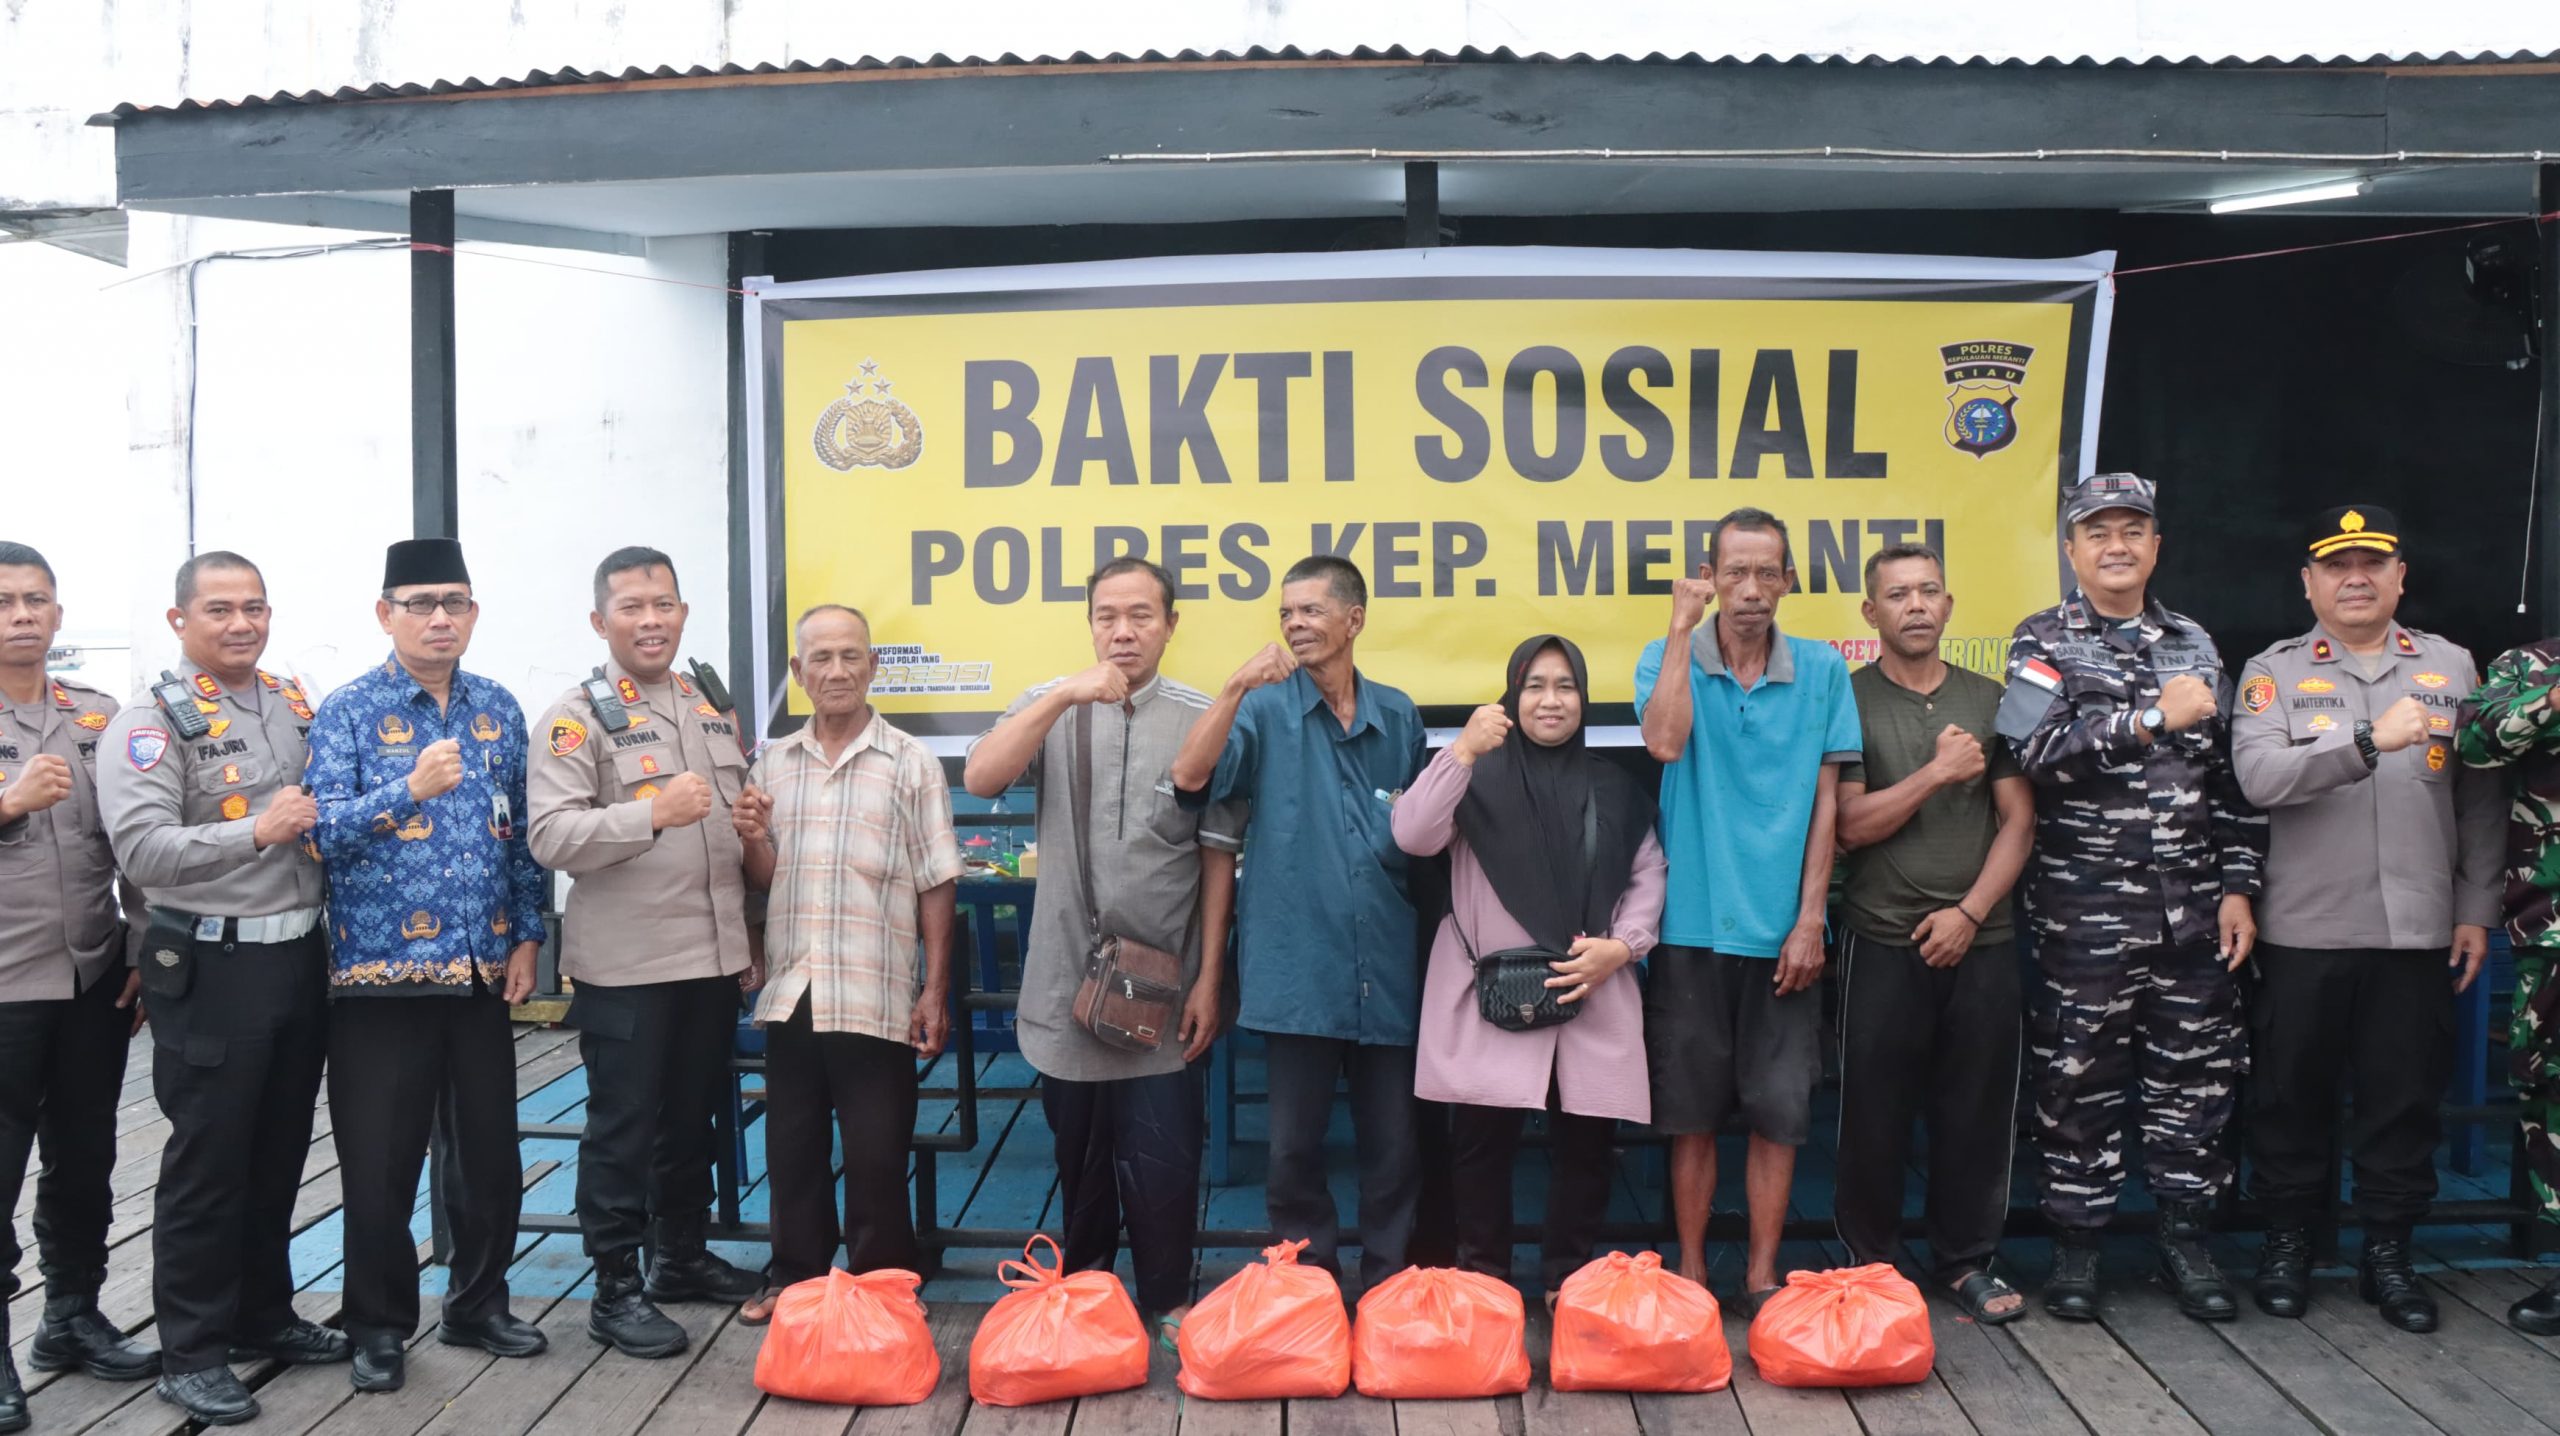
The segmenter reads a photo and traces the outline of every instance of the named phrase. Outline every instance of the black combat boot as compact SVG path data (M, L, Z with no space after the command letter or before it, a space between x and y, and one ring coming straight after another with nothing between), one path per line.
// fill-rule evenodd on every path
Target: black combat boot
M2530 1334L2544 1336L2560 1335L2560 1277L2555 1277L2533 1295L2519 1300L2510 1307L2508 1319L2513 1328Z
M2252 1290L2256 1306L2267 1315L2285 1318L2302 1318L2307 1308L2312 1248L2309 1230L2299 1226L2279 1226L2268 1231Z
M40 1371L57 1371L77 1368L98 1379L117 1382L138 1381L156 1376L160 1371L159 1351L132 1341L98 1309L94 1291L74 1293L48 1293L40 1325L28 1354L29 1365Z
M2383 1319L2390 1325L2409 1332L2424 1333L2438 1329L2439 1307L2412 1270L2409 1244L2406 1236L2378 1235L2368 1232L2359 1284L2361 1298L2378 1306Z
M5 1306L0 1306L0 1433L23 1431L29 1426L31 1419L26 1399L10 1350Z
M2225 1321L2236 1318L2237 1308L2231 1288L2203 1244L2207 1232L2210 1206L2206 1201L2162 1201L2157 1241L2160 1279L2171 1290L2182 1313L2198 1320Z
M685 1350L689 1340L684 1329L657 1309L642 1292L636 1252L625 1251L597 1258L596 1296L590 1310L589 1333L594 1340L632 1356L645 1359L667 1358Z
M2061 1228L2056 1231L2053 1268L2043 1290L2043 1304L2050 1315L2064 1320L2085 1322L2098 1319L2100 1229Z
M653 1302L711 1301L731 1306L760 1295L766 1284L760 1274L743 1271L706 1250L704 1218L698 1214L687 1218L659 1218L653 1225L653 1254L648 1269L644 1295Z

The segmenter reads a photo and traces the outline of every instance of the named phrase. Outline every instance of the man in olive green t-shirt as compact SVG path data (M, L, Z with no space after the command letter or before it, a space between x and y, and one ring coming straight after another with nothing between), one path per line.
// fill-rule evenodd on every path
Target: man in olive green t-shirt
M2027 859L2032 836L2033 793L1992 726L2004 690L1998 682L1944 663L1938 648L1953 606L1939 555L1924 546L1893 546L1867 562L1862 614L1883 641L1881 658L1851 675L1863 737L1863 761L1844 768L1838 788L1847 930L1840 953L1843 972L1841 1123L1835 1209L1838 1230L1855 1263L1891 1262L1898 1246L1905 1167L1915 1115L1928 1123L1926 1221L1934 1274L1979 1322L2003 1323L2023 1311L2023 1298L1990 1270L2006 1213L2020 1042L2021 995L2009 897Z

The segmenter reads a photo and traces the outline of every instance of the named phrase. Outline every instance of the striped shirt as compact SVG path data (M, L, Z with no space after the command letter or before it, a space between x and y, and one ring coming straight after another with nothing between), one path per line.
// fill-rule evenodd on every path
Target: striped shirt
M758 1022L784 1022L807 997L813 1028L905 1042L922 978L918 949L918 894L957 878L963 869L953 829L949 792L938 761L922 744L875 713L867 728L831 764L807 727L770 745L755 764L753 779L772 799L776 866L767 905L766 942L768 977L755 1009Z

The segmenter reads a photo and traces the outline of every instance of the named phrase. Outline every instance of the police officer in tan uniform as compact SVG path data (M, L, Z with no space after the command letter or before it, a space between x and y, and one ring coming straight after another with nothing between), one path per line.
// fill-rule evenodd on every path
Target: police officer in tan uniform
M261 575L248 559L216 550L180 566L170 619L185 661L115 716L101 744L97 790L119 868L145 895L148 919L137 962L155 1044L153 1088L171 1129L164 1148L153 1223L154 1294L163 1350L158 1395L208 1424L232 1424L257 1415L258 1405L227 1367L236 1358L308 1365L349 1359L347 1337L296 1316L288 1244L292 1209L305 1164L326 1050L325 876L307 841L317 810L303 783L311 705L300 685L259 669L271 618Z
M2342 1081L2353 1091L2350 1139L2364 1247L2360 1292L2393 1325L2416 1332L2436 1329L2438 1306L2410 1269L2410 1234L2435 1197L2439 1107L2453 1061L2454 1000L2476 977L2500 913L2505 806L2495 773L2466 768L2454 752L2460 701L2478 685L2473 659L2461 646L2396 622L2405 575L2397 517L2376 505L2342 505L2319 514L2309 533L2302 581L2318 624L2256 656L2244 670L2232 724L2234 770L2247 797L2269 815L2270 853L2260 911L2259 984L2251 1005L2255 1071L2249 1094L2254 1193L2271 1221L2253 1297L2268 1314L2299 1318L2308 1302L2309 1226L2337 1181L2330 1151Z
M0 540L0 894L0 1093L0 1211L14 1212L31 1151L41 1142L44 1163L33 1216L47 1300L28 1358L39 1371L78 1367L106 1380L147 1378L159 1370L158 1352L130 1342L96 1307L106 1262L118 1095L124 1077L134 991L116 899L114 860L100 817L94 779L96 747L119 705L107 694L47 673L47 656L63 621L53 570L36 549ZM6 1306L19 1290L20 1245L13 1222L0 1226L0 1433L24 1429L30 1418L8 1345Z
M672 561L658 550L633 547L610 553L595 571L593 625L611 654L594 678L562 695L531 728L528 790L531 850L538 863L573 877L563 919L560 972L576 986L568 1022L579 1030L590 1092L574 1203L598 1281L589 1334L635 1357L665 1357L684 1350L687 1334L652 1302L699 1300L738 1304L762 1290L761 1276L737 1269L705 1250L705 1227L712 1196L713 1115L735 1036L741 987L752 987L742 846L730 810L746 791L747 762L734 715L715 676L697 666L692 677L674 671L686 614ZM650 1249L645 1284L639 1267L644 1240Z

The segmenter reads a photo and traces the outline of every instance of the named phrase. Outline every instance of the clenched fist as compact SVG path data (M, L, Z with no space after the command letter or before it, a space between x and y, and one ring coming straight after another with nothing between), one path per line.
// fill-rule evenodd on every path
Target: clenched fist
M419 755L406 784L413 801L423 802L450 792L460 785L464 773L458 740L444 739L429 744Z
M1985 755L1980 741L1958 725L1948 724L1938 736L1932 765L1944 781L1951 784L1967 782L1981 776L1986 770Z
M1071 701L1082 704L1102 703L1117 704L1125 702L1130 691L1126 674L1114 663L1105 660L1076 675L1067 681L1067 695Z
M15 782L0 788L0 821L10 821L51 808L71 793L72 775L68 761L57 754L41 753L31 758Z
M2181 732L2194 728L2214 715L2218 704L2213 688L2203 680L2190 673L2180 673L2163 684L2158 705L2164 715L2166 731Z
M2395 752L2424 740L2427 732L2428 708L2415 698L2404 696L2384 711L2372 724L2372 738L2375 748L2381 752Z
M1714 598L1713 583L1706 578L1702 566L1701 577L1674 579L1672 627L1684 631L1693 631L1704 621L1706 613Z
M665 783L658 794L650 799L652 831L692 825L706 818L713 807L713 791L708 781L698 773L687 771L676 774Z
M1273 642L1267 644L1241 667L1231 678L1229 686L1240 694L1287 679L1298 666L1293 654L1281 643Z
M280 789L253 822L253 844L260 849L294 841L313 828L317 821L317 803L308 791L298 787Z
M753 844L769 843L772 806L771 796L759 787L749 783L731 809L732 822L742 842Z
M1501 747L1515 724L1500 704L1487 704L1477 708L1451 746L1452 755L1461 763L1472 765L1476 759Z

